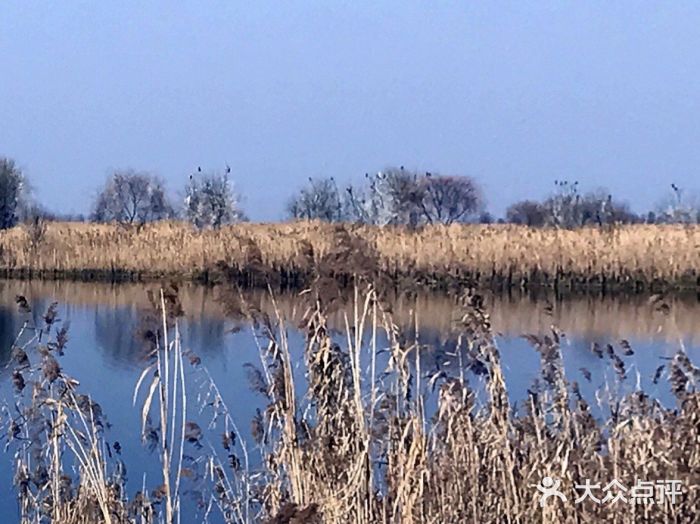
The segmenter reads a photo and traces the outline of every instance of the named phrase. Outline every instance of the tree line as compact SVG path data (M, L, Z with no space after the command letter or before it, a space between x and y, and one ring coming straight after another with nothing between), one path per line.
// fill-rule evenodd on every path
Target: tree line
M496 219L487 211L482 189L472 177L413 171L400 166L386 169L373 175L367 174L358 182L341 187L333 177L311 178L289 199L286 209L287 218L382 225L400 225L415 227L432 224L473 223L513 223L536 227L572 228L599 225L641 223L700 223L700 206L679 187L672 183L668 196L662 199L654 210L641 215L634 213L628 205L602 190L582 192L577 182L555 181L553 192L542 200L522 200L509 206L503 218ZM50 220L85 221L139 225L159 220L184 219L201 228L214 228L246 219L231 177L231 170L227 165L223 171L203 171L198 167L186 182L182 198L177 200L170 196L162 179L148 172L130 170L117 170L110 175L95 196L89 217L68 216L50 213L32 199L30 185L23 173L12 159L0 157L0 229L10 228L20 222L33 222Z

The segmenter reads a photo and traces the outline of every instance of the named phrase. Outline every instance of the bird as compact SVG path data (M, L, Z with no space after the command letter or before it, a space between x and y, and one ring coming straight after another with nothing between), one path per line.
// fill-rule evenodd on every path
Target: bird
M592 375L590 371L586 368L585 367L581 367L580 370L586 380L589 382L591 381Z
M673 190L677 192L679 190L678 186L675 185L675 183L671 183L671 186Z
M201 173L202 171L202 170L201 166L198 166L197 171Z
M226 172L228 175L231 171L231 169L229 165L227 163L226 166Z
M598 343L594 341L591 345L591 351L599 358L603 358L603 353Z

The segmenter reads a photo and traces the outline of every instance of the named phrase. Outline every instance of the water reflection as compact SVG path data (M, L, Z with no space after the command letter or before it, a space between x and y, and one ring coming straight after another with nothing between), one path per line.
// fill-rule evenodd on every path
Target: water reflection
M146 358L148 351L144 339L139 334L140 317L135 307L112 307L96 306L93 315L94 321L95 337L99 350L113 363L142 364Z
M10 358L12 344L16 337L20 329L21 325L16 314L16 308L14 304L8 305L4 303L0 305L0 366L2 369L2 375L7 374L5 369L9 362Z
M112 307L96 306L93 312L95 335L98 348L113 365L119 365L129 367L142 365L148 356L151 347L144 337L145 324L143 320L147 312L145 308L129 307ZM187 320L181 326L182 335L187 344L198 353L205 355L217 354L225 350L225 337L230 328L223 317L209 316L204 313L197 315L189 315Z
M557 326L584 352L590 344L628 339L635 344L648 344L673 350L681 341L691 348L700 344L700 323L696 322L700 308L697 297L669 298L670 310L664 313L651 306L647 297L629 297L610 299L579 297L557 302L546 296L536 300L530 297L486 295L485 302L494 330L503 339L513 339L523 334L548 332L553 324ZM34 282L2 281L0 285L0 364L6 364L9 357L9 347L27 315L19 312L14 298L18 295L26 296L32 307L31 315L37 323L52 301L58 301L61 314L66 318L88 311L94 320L89 334L72 332L70 336L93 337L96 346L113 365L141 366L146 349L140 337L143 313L150 307L146 294L146 288L157 289L152 285L114 285L58 282ZM225 351L228 333L234 325L224 314L224 308L218 299L218 290L195 286L184 286L179 292L186 315L187 340L198 352L211 355ZM424 346L447 349L454 344L449 339L455 320L455 297L423 295L416 297L397 297L392 304L394 320L413 338L412 329L417 324L419 329L418 342ZM294 324L300 319L299 299L289 292L276 297L277 304L283 315ZM271 299L265 292L250 292L245 298L261 310L271 312ZM329 325L342 331L345 325L345 315L352 312L339 309L329 319Z

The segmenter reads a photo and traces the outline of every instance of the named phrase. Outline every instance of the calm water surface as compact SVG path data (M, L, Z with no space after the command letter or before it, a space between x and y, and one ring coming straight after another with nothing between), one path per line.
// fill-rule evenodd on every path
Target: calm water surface
M110 424L108 440L121 442L131 492L140 489L145 474L151 488L159 483L157 457L146 450L139 441L140 409L131 405L134 386L145 364L143 345L136 337L143 308L147 306L146 289L158 289L154 286L0 281L0 394L5 402L12 405L13 396L9 364L11 346L26 317L15 305L15 295L25 295L32 307L31 314L38 323L51 302L58 301L61 321L70 323L68 346L60 362L65 372L79 380L82 392L91 394L102 407ZM588 350L592 342L607 343L628 339L636 353L624 358L628 371L628 387L633 389L638 384L666 405L673 402L668 383L652 384L652 378L657 367L683 346L696 365L700 360L700 307L696 297L670 300L671 307L668 313L657 312L644 296L622 299L579 298L560 301L545 297L537 300L525 297L485 297L502 354L509 393L514 401L523 400L539 368L539 356L520 336L526 333L547 333L553 323L566 333L563 351L567 377L580 383L584 395L591 395L601 385L614 382L614 374L609 365ZM251 330L231 331L235 323L226 317L218 300L218 290L192 286L181 289L181 298L186 314L181 326L184 346L196 352L212 375L241 428L246 428L262 401L249 390L244 362L259 362L258 350ZM416 299L398 298L393 305L396 322L408 326L415 325L413 314L418 316L418 338L426 348L420 357L427 369L453 365L449 356L450 339L447 335L453 318L453 300L445 296L421 296ZM8 522L16 520L17 511L12 484L11 456L5 453L0 459L0 512ZM286 318L299 320L301 312L293 295L278 296L279 306ZM259 292L249 297L264 310L270 306L270 298ZM294 347L300 347L303 341L299 332L291 331L290 336ZM591 371L593 379L589 384L579 371L583 367ZM338 327L343 325L342 312L329 319Z

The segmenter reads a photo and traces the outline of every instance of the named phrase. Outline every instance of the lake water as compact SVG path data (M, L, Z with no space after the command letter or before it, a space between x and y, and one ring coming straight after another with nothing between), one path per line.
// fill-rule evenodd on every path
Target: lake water
M502 355L509 393L515 402L526 398L528 388L539 371L539 356L520 335L528 333L544 334L554 325L567 334L562 347L567 377L580 383L583 394L592 396L595 389L614 380L612 367L589 350L596 341L602 345L628 340L635 354L624 358L628 372L627 387L633 390L639 383L647 393L666 404L674 402L668 383L663 380L654 385L652 378L657 367L683 346L693 362L700 362L700 303L696 296L667 299L670 309L661 312L645 297L624 297L612 298L576 297L560 300L545 296L486 296L485 301ZM28 315L39 321L51 302L58 301L59 316L63 322L70 322L69 341L61 362L64 371L80 381L81 391L92 395L101 405L111 426L108 439L120 442L127 467L130 491L140 489L144 476L151 487L159 484L157 458L140 444L140 407L132 407L132 394L139 375L146 364L143 343L136 338L143 310L148 304L146 289L158 289L153 285L112 285L57 282L0 281L0 394L6 403L13 404L10 362L10 347ZM250 330L231 331L237 323L226 317L215 289L187 285L179 291L185 314L181 327L184 346L196 352L213 377L244 433L261 401L249 388L244 362L259 362L258 348ZM448 333L453 322L454 299L446 296L423 295L416 298L398 297L392 305L396 323L406 326L415 326L413 312L417 313L423 365L433 369L450 365ZM11 455L5 454L0 460L0 512L6 521L14 521L17 511L12 484ZM276 298L283 315L296 325L302 313L293 294L282 294ZM249 299L263 310L269 309L271 300L264 292L250 294ZM14 300L17 295L25 296L33 308L30 314L20 312ZM293 330L289 334L293 346L302 347L302 335ZM340 310L329 321L338 328L343 327L343 314ZM589 383L580 368L588 369L594 377Z

